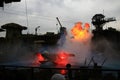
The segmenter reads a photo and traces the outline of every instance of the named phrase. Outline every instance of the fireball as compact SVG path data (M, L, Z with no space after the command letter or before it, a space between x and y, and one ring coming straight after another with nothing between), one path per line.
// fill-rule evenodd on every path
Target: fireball
M71 32L75 40L84 42L88 40L90 36L90 34L89 30L90 26L89 23L85 23L83 28L82 26L82 22L78 22L74 25L76 26L73 26L72 30L71 28Z
M69 57L74 57L75 55L70 53L66 51L59 51L56 56L55 63L59 65L63 65L64 66L69 63L69 59L68 61Z

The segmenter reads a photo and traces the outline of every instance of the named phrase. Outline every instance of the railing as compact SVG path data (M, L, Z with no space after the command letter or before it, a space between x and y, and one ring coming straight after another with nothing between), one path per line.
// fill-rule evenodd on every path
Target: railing
M120 80L120 69L110 69L94 68L83 67L77 68L67 68L69 67L65 68L48 68L34 67L18 66L2 65L0 65L0 80L50 80L53 75L53 74L58 73L60 73L61 70L64 70L65 71L64 75L66 79L67 80Z

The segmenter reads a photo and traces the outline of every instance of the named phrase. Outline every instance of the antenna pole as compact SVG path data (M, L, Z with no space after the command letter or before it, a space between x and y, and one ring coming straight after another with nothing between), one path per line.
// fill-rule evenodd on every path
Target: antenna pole
M103 16L104 14L104 8L103 10Z
M27 27L29 26L28 21L28 15L27 4L27 0L25 0L25 7L26 15Z
M60 26L61 28L62 26L60 22L58 17L56 17L57 20Z

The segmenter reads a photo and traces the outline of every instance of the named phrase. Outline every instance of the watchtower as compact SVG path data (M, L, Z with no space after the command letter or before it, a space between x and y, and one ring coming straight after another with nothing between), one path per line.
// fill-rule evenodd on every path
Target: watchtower
M104 18L106 17L102 14L95 14L92 19L92 23L95 27L97 29L94 29L98 31L99 30L103 30L103 26L107 23L112 21L116 21L115 17L108 18Z
M6 24L0 27L3 29L6 29L6 38L9 39L14 39L19 38L22 34L22 30L26 30L28 28L15 23L9 23L7 24Z

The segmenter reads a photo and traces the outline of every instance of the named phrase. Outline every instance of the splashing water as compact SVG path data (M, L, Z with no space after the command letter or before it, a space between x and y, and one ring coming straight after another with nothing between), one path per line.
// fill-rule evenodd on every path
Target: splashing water
M92 35L89 31L90 25L87 23L86 22L82 28L82 22L77 22L73 28L72 27L71 32L74 38L70 38L69 35L67 35L63 33L63 35L61 37L60 41L58 43L61 45L57 46L56 45L57 49L55 48L51 49L53 48L49 47L47 49L50 55L48 56L50 61L53 61L51 62L58 64L56 65L60 65L64 66L69 63L73 65L75 65L79 63L83 63L86 58L91 53L90 50L90 43L92 36ZM51 53L55 52L54 53L54 54ZM43 54L46 55L48 54ZM41 59L43 60L42 57ZM66 34L66 31L65 32Z
M66 41L64 41L64 45L59 47L60 50L63 50L69 54L71 53L75 55L74 57L67 57L67 63L73 64L74 65L79 63L83 63L85 59L86 58L90 55L91 51L90 48L90 44L92 36L93 36L91 32L90 34L89 27L90 29L90 25L87 23L84 24L84 27L82 27L82 22L77 22L73 28L72 27L71 32L73 36L72 38L69 38L68 35Z

